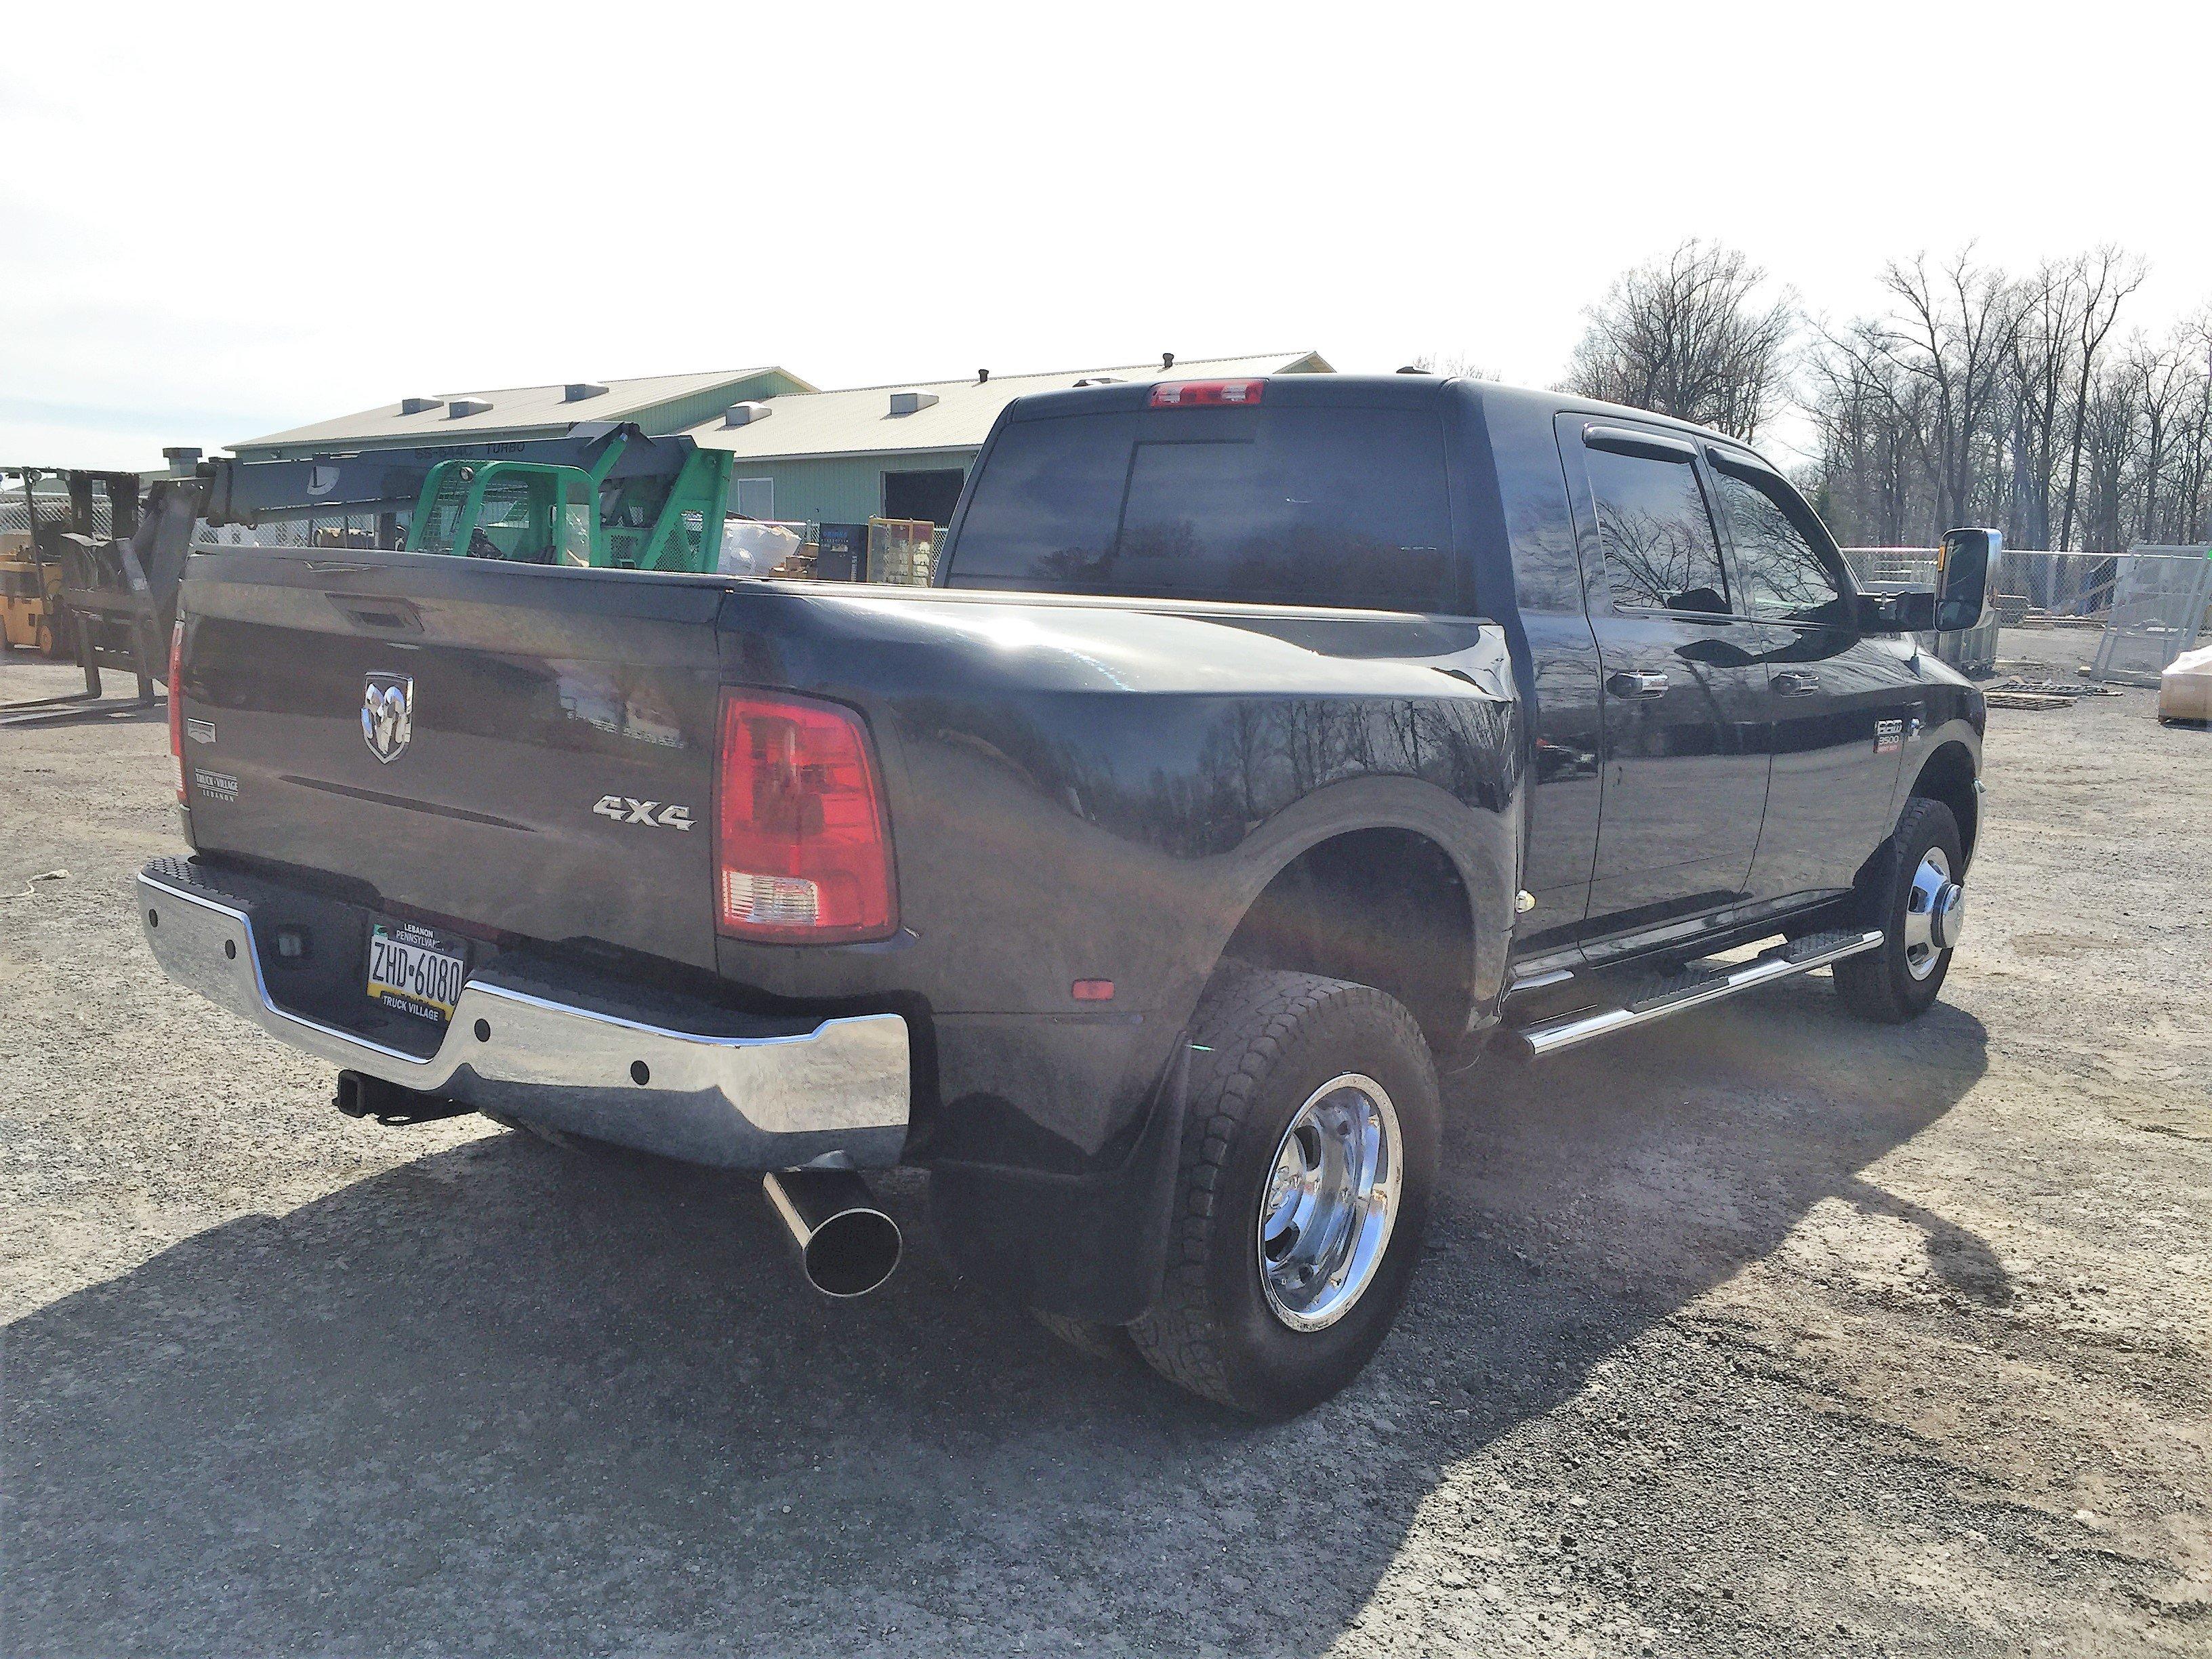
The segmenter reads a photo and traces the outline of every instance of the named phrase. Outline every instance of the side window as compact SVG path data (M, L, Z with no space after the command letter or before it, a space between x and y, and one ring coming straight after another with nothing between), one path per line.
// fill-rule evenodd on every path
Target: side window
M1590 447L1584 452L1600 523L1609 587L1616 607L1728 614L1729 608L1717 535L1698 477L1687 453L1677 460Z
M1002 430L978 480L955 551L949 580L951 586L1045 591L1096 583L1110 566L1131 455L1127 422L1117 417L1077 417L1014 422Z
M1719 502L1734 541L1744 609L1751 615L1784 621L1834 624L1843 620L1842 582L1783 497L1755 479L1718 467L1715 471Z

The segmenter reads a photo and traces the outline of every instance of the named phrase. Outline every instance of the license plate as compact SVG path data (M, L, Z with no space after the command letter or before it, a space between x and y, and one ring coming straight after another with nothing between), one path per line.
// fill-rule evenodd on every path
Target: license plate
M466 961L460 945L417 924L381 920L373 924L368 943L367 995L388 1007L444 1024L452 1018L465 976Z

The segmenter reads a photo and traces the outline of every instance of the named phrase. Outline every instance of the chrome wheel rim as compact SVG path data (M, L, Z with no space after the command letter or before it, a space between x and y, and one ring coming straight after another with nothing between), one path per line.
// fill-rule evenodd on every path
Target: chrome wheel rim
M1372 1282L1388 1247L1399 1199L1398 1119L1388 1092L1370 1077L1346 1073L1321 1085L1294 1115L1278 1146L1260 1203L1256 1237L1261 1281L1270 1310L1293 1330L1313 1332L1334 1323L1352 1308Z
M1935 969L1943 953L1956 945L1964 921L1964 887L1952 880L1948 856L1941 848L1929 848L1923 855L1909 888L1903 933L1906 969L1917 980L1925 980Z

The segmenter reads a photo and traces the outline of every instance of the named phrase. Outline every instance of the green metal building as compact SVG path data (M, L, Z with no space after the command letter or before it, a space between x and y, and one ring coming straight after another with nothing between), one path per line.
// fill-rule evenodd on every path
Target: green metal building
M230 445L231 452L241 459L300 459L342 453L560 436L579 422L635 422L652 436L674 434L714 416L738 402L816 392L811 385L783 369L770 368L410 397L397 403Z
M982 374L958 380L793 393L741 403L688 429L695 443L732 453L732 510L746 517L810 522L861 522L875 515L947 523L962 483L1000 409L1017 397L1042 391L1117 380L1232 378L1330 371L1318 352L1304 351L1137 365L1015 375Z
M1024 393L1107 381L1233 378L1332 371L1316 351L1271 353L1003 376L984 373L963 380L822 392L781 367L424 396L231 445L240 459L295 459L367 450L557 436L580 422L635 422L651 435L687 433L702 449L727 451L733 463L727 510L752 519L856 524L875 516L947 522L963 480L1001 408Z

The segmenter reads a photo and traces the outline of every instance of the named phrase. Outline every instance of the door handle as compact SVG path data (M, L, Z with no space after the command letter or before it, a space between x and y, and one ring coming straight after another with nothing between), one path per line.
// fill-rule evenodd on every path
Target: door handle
M1668 677L1664 672L1622 670L1613 672L1606 682L1607 689L1614 695L1624 697L1654 698L1664 696L1668 690Z
M1783 672L1773 674L1769 684L1778 696L1806 696L1817 695L1822 687L1819 678L1810 674Z

